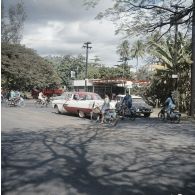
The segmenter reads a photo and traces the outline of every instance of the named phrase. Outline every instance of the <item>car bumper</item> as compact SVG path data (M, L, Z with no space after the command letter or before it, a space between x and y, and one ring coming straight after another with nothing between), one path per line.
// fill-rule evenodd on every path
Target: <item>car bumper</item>
M153 112L152 110L136 110L136 113L139 114L149 114Z

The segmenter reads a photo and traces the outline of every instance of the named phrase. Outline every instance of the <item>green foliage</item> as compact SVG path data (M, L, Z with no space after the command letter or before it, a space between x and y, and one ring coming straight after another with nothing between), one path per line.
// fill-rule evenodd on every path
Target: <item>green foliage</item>
M130 48L128 40L124 40L118 47L117 49L117 53L120 55L121 59L128 58L129 58L130 54Z
M2 8L1 29L1 42L8 43L20 43L20 41L22 37L22 31L24 22L26 18L26 13L24 9L24 3L21 1L16 4L16 5L8 7L8 12L6 9L5 11L4 5L2 0Z
M68 55L67 55L63 57L46 57L46 59L53 63L53 65L55 68L59 77L61 78L62 82L62 84L66 86L69 90L70 89L72 84L70 80L77 79L84 79L85 77L85 72L86 64L85 59L86 58L81 55L75 57ZM96 61L95 63L88 63L88 79L114 79L123 78L123 65L117 68L103 66ZM131 78L131 75L128 66L124 65L124 77L127 78ZM75 71L76 78L71 78L71 71Z
M169 92L169 91L173 91L177 88L179 92L179 100L180 110L189 110L189 102L190 90L190 70L192 62L191 59L192 54L191 45L191 41L183 37L181 33L179 33L179 35L177 45L177 62L174 61L174 43L173 39L169 36L168 38L163 41L161 41L161 44L153 43L153 49L149 52L157 58L158 62L164 66L164 69L160 70L158 70L154 76L153 80L149 89L148 90L148 95L152 96L152 95L156 94L159 99L163 102ZM171 75L176 74L178 75L178 81L176 84L176 79L173 79Z
M138 63L139 57L143 57L143 56L145 52L145 45L141 42L143 41L138 40L135 42L134 43L132 47L130 53L131 51L131 56L132 58L136 58L137 62L136 66L136 70L138 67Z
M80 55L76 57L70 56L71 55L67 55L63 57L58 57L48 58L48 60L53 62L55 68L59 77L61 78L62 82L62 84L66 86L68 88L70 88L72 84L71 85L71 80L75 78L71 78L71 71L74 71L76 74L76 79L84 79L85 61L84 62L85 58L81 55Z
M8 88L29 89L33 88L34 86L42 88L44 87L48 87L51 85L55 85L60 83L60 80L57 75L51 63L50 63L41 57L36 54L33 50L25 47L18 44L10 44L2 43L2 64L1 68L2 76L2 87Z

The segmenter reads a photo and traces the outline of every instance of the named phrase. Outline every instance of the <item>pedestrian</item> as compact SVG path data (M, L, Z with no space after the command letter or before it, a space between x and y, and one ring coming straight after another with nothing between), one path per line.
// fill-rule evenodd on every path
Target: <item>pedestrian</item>
M108 95L105 95L104 102L102 106L101 111L102 116L101 119L101 123L105 122L104 121L104 117L105 117L106 110L110 109L110 100Z

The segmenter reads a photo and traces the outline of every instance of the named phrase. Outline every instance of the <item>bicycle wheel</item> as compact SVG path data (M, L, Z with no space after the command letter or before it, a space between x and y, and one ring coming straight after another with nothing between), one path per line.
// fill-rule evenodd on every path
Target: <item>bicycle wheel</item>
M11 102L7 99L5 102L6 107L10 106Z
M19 101L18 106L20 107L24 107L25 106L25 102L22 100L23 101Z
M134 110L130 110L130 112L129 119L133 121L136 119L136 111Z
M11 107L15 106L15 104L13 100L6 100L6 107L10 107L13 106Z
M176 123L180 123L181 117L181 115L180 114L176 114L175 119L175 120Z
M129 118L132 122L133 121L136 119L136 116L133 114L131 114Z
M46 106L44 107L49 107L47 106L51 103L50 102L46 101L44 105Z
M105 119L106 123L107 123L111 126L116 126L119 120L119 117L116 113L116 115L108 119Z
M119 117L115 117L117 118L113 119L112 125L115 126L117 125L119 121Z
M41 101L40 100L36 100L34 103L36 108L37 107L38 108L39 107L43 107L43 105Z
M165 120L165 114L161 112L158 113L158 118L163 121Z

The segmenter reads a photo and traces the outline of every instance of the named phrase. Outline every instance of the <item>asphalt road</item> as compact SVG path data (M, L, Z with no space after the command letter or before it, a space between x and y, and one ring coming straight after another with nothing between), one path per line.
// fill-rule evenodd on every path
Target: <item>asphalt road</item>
M75 116L55 114L52 108L36 108L31 101L26 101L26 106L23 108L1 106L1 158L2 168L1 170L2 178L1 194L12 195L100 195L195 195L195 123L187 121L183 121L179 124L166 123L159 121L156 117L155 113L148 119L142 118L138 118L134 121L125 120L119 122L117 126L112 128L105 125L98 124L87 119L81 119Z

